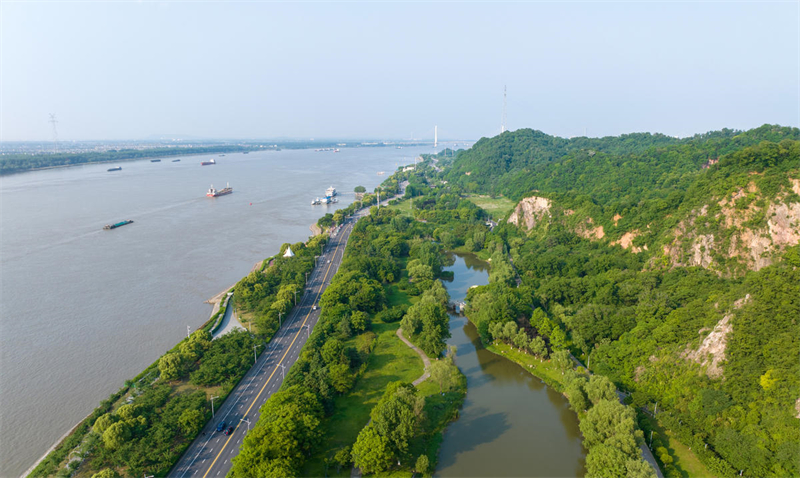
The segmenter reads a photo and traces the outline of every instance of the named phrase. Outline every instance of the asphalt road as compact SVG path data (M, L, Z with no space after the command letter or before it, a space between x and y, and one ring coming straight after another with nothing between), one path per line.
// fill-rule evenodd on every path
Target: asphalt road
M331 237L317 266L309 276L308 289L302 299L285 320L282 326L255 364L228 397L224 404L217 409L215 416L204 428L199 436L189 447L168 476L179 478L213 478L224 477L231 468L231 459L237 455L242 441L250 427L254 426L259 419L261 406L278 390L283 382L284 376L295 362L311 331L319 319L320 309L313 310L312 306L318 304L321 295L340 266L348 238L356 220L368 213L363 210L350 219ZM228 426L235 426L234 431L229 435L216 431L217 425L224 421Z

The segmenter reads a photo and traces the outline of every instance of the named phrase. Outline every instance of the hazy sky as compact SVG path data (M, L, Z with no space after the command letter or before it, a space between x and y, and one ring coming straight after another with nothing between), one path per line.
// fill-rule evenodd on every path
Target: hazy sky
M800 13L797 1L779 2L452 3L73 2L3 2L0 7L1 62L0 140L50 140L49 112L57 114L59 139L135 139L157 134L178 134L209 138L409 138L432 138L435 123L442 138L475 139L500 133L504 84L508 87L507 123L511 129L531 127L562 136L587 134L595 136L647 131L683 136L727 127L745 129L767 123L800 126Z

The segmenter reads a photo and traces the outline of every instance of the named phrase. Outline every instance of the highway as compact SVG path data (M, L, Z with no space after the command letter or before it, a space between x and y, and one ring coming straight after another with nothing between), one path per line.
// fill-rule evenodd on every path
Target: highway
M226 476L231 468L231 459L236 456L247 432L259 419L261 406L282 386L284 375L295 362L319 318L320 310L313 310L312 306L317 305L322 294L341 264L346 244L355 221L367 214L369 210L361 210L345 222L336 234L331 237L308 281L307 290L302 299L290 313L266 349L216 412L215 416L203 429L168 475L177 478L216 478ZM217 423L226 422L226 427L235 426L234 431L229 435L216 431Z

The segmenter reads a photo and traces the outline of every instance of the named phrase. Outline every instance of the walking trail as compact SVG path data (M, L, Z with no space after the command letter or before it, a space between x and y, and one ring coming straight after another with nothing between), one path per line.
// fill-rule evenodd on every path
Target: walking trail
M396 334L402 341L416 352L420 357L423 361L424 365L424 371L423 375L413 382L413 385L416 386L423 382L430 377L429 369L430 361L426 354L420 349L404 337L402 333L402 328L397 328Z
M415 387L430 377L429 369L430 361L426 354L420 349L405 338L402 333L402 328L397 328L396 334L404 343L415 351L421 358L424 364L424 374L412 383ZM351 472L351 478L361 478L362 474L360 468L354 466ZM367 424L368 424L372 421L370 420Z

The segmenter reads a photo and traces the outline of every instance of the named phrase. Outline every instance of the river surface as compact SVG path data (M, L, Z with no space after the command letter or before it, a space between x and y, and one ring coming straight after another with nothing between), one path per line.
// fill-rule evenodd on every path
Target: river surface
M207 320L212 307L204 302L248 274L254 263L277 252L282 243L304 241L311 233L308 227L324 214L353 202L353 188L361 184L371 190L400 165L412 163L417 153L434 151L430 148L342 148L340 153L292 150L184 157L177 163L168 158L154 164L147 160L118 163L123 171L106 172L113 164L95 164L25 173L0 178L0 477L19 476L62 436L106 398L185 336L188 325L193 331ZM337 206L310 206L311 199L322 196L331 184L343 193ZM217 198L204 197L211 184L221 189L229 181L234 194ZM135 223L110 231L102 230L103 225L129 219ZM200 167L200 160L215 157L217 165Z
M573 477L584 476L585 451L582 447L577 417L569 408L566 398L545 385L517 364L483 349L476 327L463 316L450 315L451 338L446 342L457 347L456 363L467 378L468 389L465 401L458 420L450 424L445 432L436 473L437 477ZM454 281L444 283L453 301L463 301L470 286L488 284L488 265L472 255L456 255L454 265L445 269L454 271Z

